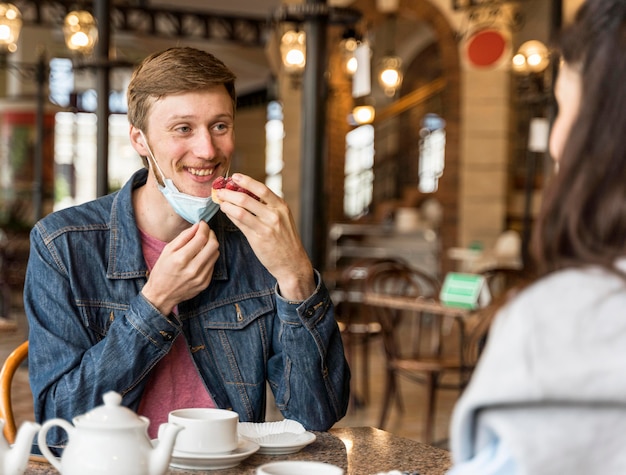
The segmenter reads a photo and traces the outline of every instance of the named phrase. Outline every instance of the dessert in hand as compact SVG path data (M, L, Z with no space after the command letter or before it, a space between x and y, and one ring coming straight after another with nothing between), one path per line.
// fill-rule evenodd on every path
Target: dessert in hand
M220 204L222 200L217 197L216 190L224 188L231 190L245 193L257 200L260 201L260 198L248 190L235 184L231 177L226 178L221 176L215 179L212 185L212 199L215 203Z

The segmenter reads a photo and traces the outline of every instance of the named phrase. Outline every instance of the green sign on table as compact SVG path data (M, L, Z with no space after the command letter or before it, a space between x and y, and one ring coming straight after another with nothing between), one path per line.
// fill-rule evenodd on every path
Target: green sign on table
M449 306L471 309L487 305L491 300L491 295L484 276L475 274L450 272L446 276L439 297L442 303Z

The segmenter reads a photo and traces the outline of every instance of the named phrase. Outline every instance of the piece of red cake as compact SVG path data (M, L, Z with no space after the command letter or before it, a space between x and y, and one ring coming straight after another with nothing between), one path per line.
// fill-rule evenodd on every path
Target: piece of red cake
M224 188L231 190L245 193L257 200L260 201L260 198L248 190L235 184L231 177L226 178L221 176L215 179L212 185L212 200L216 203L221 203L221 201L216 194L216 190Z

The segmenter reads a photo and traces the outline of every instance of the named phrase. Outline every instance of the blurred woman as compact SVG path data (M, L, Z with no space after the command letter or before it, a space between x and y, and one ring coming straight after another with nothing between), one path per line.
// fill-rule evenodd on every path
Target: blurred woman
M554 91L560 109L550 136L550 151L558 166L558 173L548 187L533 238L533 249L541 277L502 308L495 319L488 342L472 380L455 409L451 429L451 444L454 466L448 475L483 474L626 474L626 298L626 0L587 0L580 8L573 23L563 32L560 43L562 62Z

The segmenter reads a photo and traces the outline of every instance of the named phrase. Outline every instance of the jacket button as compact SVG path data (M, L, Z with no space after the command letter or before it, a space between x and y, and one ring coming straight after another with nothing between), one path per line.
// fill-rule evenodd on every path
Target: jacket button
M165 331L162 330L158 333L160 333L164 341L172 341L174 337L173 334L173 332Z

